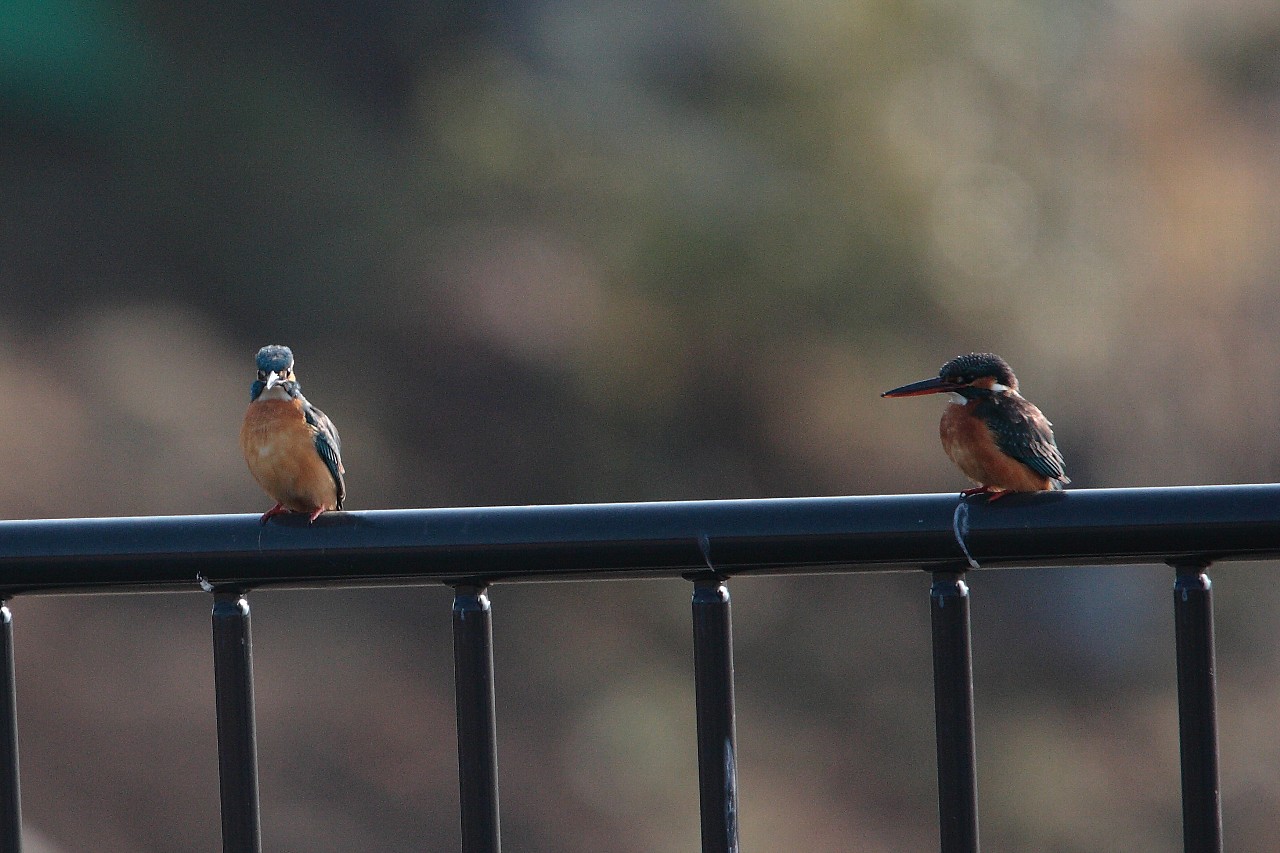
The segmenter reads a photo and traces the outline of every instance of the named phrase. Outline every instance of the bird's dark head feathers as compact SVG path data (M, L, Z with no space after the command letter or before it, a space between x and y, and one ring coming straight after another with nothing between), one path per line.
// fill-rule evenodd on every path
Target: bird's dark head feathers
M960 385L970 385L980 379L990 379L1014 391L1018 389L1017 379L1008 363L1000 356L990 353L972 353L953 358L941 367L938 378Z
M261 348L258 352L256 358L257 369L264 373L273 373L282 374L294 365L294 357L292 351L287 346L275 345L268 345Z

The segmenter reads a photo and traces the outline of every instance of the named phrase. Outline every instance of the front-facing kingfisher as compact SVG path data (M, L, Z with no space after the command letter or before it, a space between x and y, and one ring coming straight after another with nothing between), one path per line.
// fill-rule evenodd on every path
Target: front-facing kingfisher
M991 501L1011 492L1029 492L1061 489L1069 480L1049 422L1036 406L1020 395L1018 381L1007 361L992 353L973 353L955 358L943 365L936 377L905 385L883 393L881 397L904 397L950 392L953 396L940 422L940 439L947 455L978 487L962 491L961 495L988 494Z
M269 345L261 348L256 357L257 375L251 387L251 401L245 416L240 435L241 448L252 476L277 504L260 518L264 525L272 516L288 511L308 514L310 524L326 510L341 509L345 498L344 468L340 456L341 444L336 427L330 419L303 396L294 371L294 355L287 346Z

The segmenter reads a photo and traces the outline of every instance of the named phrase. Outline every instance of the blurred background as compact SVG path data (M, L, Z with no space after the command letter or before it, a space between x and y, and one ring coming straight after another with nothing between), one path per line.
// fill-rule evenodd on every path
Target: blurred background
M271 504L247 475L236 438L261 344L291 344L305 391L342 429L350 509L948 491L966 486L937 445L938 400L886 401L876 396L972 349L1002 353L1052 420L1076 487L1255 482L1280 479L1280 240L1280 6L1258 0L862 0L489 0L202 2L7 0L0 20L0 516L30 517L262 512ZM987 851L1169 851L1181 845L1169 572L1166 568L984 573L972 580L982 829ZM743 849L843 853L936 850L936 811L926 575L736 580L734 584ZM517 853L674 853L698 847L688 585L638 582L494 588L504 849ZM268 851L456 851L458 840L448 589L254 594L263 831ZM24 816L47 850L164 853L219 850L208 597L188 595L16 600ZM1280 848L1279 592L1265 564L1217 567L1223 794L1228 845L1254 851Z

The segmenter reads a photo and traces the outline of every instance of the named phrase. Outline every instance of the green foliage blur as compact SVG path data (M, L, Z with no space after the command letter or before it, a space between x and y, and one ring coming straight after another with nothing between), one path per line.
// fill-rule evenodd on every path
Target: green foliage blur
M959 490L966 484L937 447L937 401L877 398L970 349L1000 352L1054 423L1075 487L1274 481L1280 476L1280 290L1280 9L1247 0L1071 3L1036 0L692 0L155 2L8 0L0 13L0 515L18 517L259 512L271 505L249 478L235 442L259 345L291 345L305 392L342 430L350 509ZM981 574L972 581L984 849L1073 853L1168 851L1181 844L1168 570L1153 567ZM735 580L743 849L789 853L912 853L937 847L926 577L890 576ZM698 845L687 585L640 583L495 587L504 848L517 853L678 853ZM264 834L270 851L446 851L458 849L448 590L254 593ZM217 848L218 814L207 596L16 599L25 819L46 850L169 853ZM1224 813L1233 849L1280 849L1278 592L1257 566L1218 567Z

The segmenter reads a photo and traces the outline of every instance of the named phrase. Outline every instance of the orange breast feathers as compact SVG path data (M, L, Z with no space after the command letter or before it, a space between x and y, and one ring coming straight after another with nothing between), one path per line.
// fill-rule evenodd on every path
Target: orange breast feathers
M982 420L970 412L976 401L971 401L963 405L949 403L940 423L940 436L945 452L966 476L978 484L996 491L1026 492L1049 490L1052 486L1052 480L1034 471L1026 465L1001 451L991 431Z
M334 479L316 448L314 429L307 423L299 400L259 400L249 405L240 435L240 445L251 474L269 496L290 511L310 513L320 509L331 510L337 507L337 488Z

